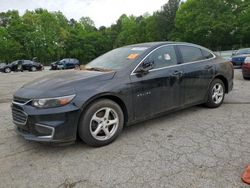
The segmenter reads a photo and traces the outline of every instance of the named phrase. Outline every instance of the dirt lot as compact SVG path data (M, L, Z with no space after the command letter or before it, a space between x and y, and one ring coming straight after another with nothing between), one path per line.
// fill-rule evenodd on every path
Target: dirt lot
M225 103L219 109L209 109L199 106L194 107L153 120L125 128L123 134L111 145L101 148L91 148L80 142L69 146L59 147L29 142L16 135L11 118L10 103L13 92L27 82L44 75L53 74L49 71L33 73L22 73L0 74L0 187L95 187L195 187L233 187L248 187L241 182L240 177L244 169L250 162L250 81L243 81L239 68L235 73L235 87L233 92L226 97Z

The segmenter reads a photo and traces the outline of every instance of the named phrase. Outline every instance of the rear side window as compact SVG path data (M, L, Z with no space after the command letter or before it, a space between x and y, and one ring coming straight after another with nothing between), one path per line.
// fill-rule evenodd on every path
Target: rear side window
M203 49L201 50L203 55L205 59L209 59L214 57L214 55L208 51Z
M28 60L24 60L23 63L24 65L28 65L33 63L32 62Z
M197 61L205 59L202 54L201 49L195 47L189 46L179 46L179 49L182 55L183 61L183 63L185 63Z

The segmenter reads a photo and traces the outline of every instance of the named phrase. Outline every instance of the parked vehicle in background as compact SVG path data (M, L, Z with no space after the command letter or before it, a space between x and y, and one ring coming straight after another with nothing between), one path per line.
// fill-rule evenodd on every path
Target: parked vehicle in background
M80 64L79 60L71 58L65 58L67 59L63 59L59 61L51 63L51 70L57 70L68 69L72 69L76 68L80 66Z
M12 71L16 71L14 72L21 71L39 71L43 70L44 67L43 66L41 63L39 63L29 60L17 60L9 64L6 64L1 67L0 66L0 71L6 73L10 73Z
M6 63L0 63L0 71L5 65L6 67Z
M232 62L234 66L242 66L246 58L246 57L250 56L250 48L244 48L246 49L241 49L237 51L237 52L232 55L231 62Z
M243 78L246 79L250 79L250 56L246 58L242 66L242 70Z
M233 87L234 70L232 64L216 55L211 51L203 47L197 45L186 43L162 42L148 43L127 46L113 50L99 57L86 65L84 71L72 71L64 73L59 73L47 76L36 81L27 84L18 90L13 97L12 108L13 122L16 124L17 130L25 139L41 142L70 142L76 140L78 135L86 143L92 146L103 146L112 142L121 132L124 125L129 125L155 117L165 113L178 110L200 104L204 104L208 107L213 108L219 107L223 102L225 94L230 92Z
M232 51L216 51L218 52L214 52L219 55L224 59L231 62L232 56Z

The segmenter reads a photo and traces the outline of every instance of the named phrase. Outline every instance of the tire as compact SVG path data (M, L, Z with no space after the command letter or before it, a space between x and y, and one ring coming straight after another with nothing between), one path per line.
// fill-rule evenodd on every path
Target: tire
M33 72L37 71L37 68L33 66L32 66L30 70Z
M102 99L96 101L89 106L83 113L80 119L78 130L78 133L80 137L87 145L95 147L99 147L107 145L114 141L122 131L124 123L124 115L122 110L119 105L111 100L106 99Z
M243 79L245 80L249 80L250 78L250 77L247 77L243 75Z
M10 73L11 71L12 70L8 67L4 69L5 74L6 73Z
M208 99L204 106L206 106L210 108L215 108L219 107L223 103L225 95L225 86L222 80L218 79L214 79L210 85L208 93Z

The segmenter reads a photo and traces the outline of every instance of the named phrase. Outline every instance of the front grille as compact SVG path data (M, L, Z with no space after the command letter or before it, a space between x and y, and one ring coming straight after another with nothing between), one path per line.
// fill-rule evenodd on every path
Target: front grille
M24 104L30 101L30 99L18 97L14 96L13 99L13 101L17 103Z
M26 114L27 113L25 113L21 110L14 107L12 107L12 113L13 121L18 124L25 125L27 121L27 117L28 118Z

